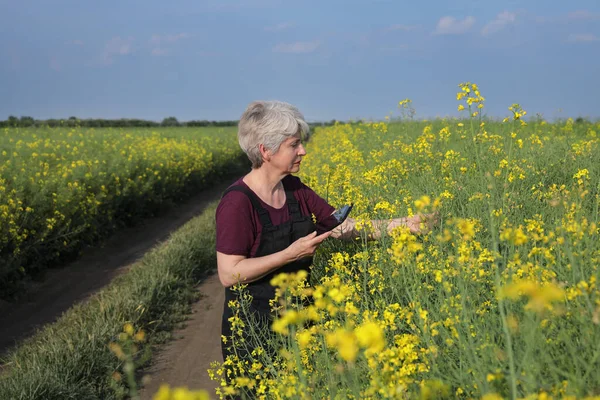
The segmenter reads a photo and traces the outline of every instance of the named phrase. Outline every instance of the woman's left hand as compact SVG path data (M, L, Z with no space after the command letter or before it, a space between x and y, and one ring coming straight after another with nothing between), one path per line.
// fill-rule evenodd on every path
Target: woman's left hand
M439 221L439 212L415 215L411 217L397 218L392 220L388 227L388 232L399 226L404 226L408 227L411 233L416 234L424 234L430 231Z
M439 212L433 212L435 213L423 214L418 215L411 217L410 221L407 225L412 233L424 234L429 232L433 227L439 223Z

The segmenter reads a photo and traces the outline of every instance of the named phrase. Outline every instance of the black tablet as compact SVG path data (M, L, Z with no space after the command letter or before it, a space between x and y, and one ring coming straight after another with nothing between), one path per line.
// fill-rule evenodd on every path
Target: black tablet
M349 205L346 205L334 211L331 216L326 219L323 223L317 223L317 234L319 235L331 230L342 224L345 221L353 207L353 203Z

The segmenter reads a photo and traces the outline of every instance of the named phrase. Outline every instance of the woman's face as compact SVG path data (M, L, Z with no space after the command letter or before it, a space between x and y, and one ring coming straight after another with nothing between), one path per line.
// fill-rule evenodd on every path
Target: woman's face
M301 161L306 152L302 143L300 134L299 133L291 137L286 139L281 145L277 153L273 154L270 162L273 167L288 173L294 173L299 171Z

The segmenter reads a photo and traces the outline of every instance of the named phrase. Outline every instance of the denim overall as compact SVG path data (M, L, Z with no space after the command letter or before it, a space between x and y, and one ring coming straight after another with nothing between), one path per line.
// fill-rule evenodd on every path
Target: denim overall
M262 228L261 238L255 257L260 257L272 254L283 250L296 240L317 230L310 215L306 216L302 215L298 202L294 196L293 191L286 189L284 184L286 196L286 201L291 219L274 227L267 210L262 207L256 194L244 186L233 186L226 190L223 196L231 191L239 191L248 196L255 210L257 210ZM294 272L304 269L310 274L309 268L312 263L312 257L307 257L285 265L273 271L259 280L247 284L246 290L252 295L253 299L250 305L250 313L254 315L254 320L260 322L256 332L261 336L269 338L273 317L270 308L269 300L275 298L275 288L270 285L270 281L276 274ZM227 336L227 344L221 344L224 361L229 354L236 354L239 358L243 359L249 356L253 349L236 349L235 353L226 347L231 346L231 327L228 319L234 315L232 311L228 306L228 302L237 298L238 294L227 287L225 293L224 310L222 320L222 335ZM274 352L265 344L263 348L269 353ZM250 328L248 321L244 321L246 330ZM244 331L244 337L247 343L248 332Z

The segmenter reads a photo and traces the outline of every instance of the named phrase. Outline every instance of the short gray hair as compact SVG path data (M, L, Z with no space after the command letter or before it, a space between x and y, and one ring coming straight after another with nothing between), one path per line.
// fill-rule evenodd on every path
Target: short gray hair
M300 133L301 138L308 137L309 131L309 127L300 111L294 106L288 103L277 101L253 101L247 108L241 117L238 126L238 138L240 146L247 155L252 164L252 168L258 168L262 165L263 161L259 148L259 144L263 144L266 149L271 150L274 154L278 151L282 143L288 138Z

